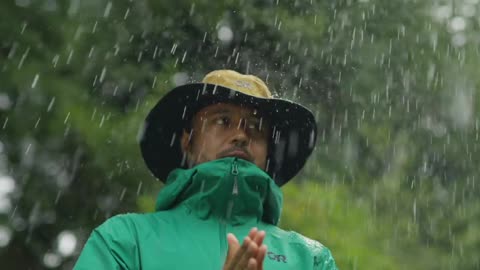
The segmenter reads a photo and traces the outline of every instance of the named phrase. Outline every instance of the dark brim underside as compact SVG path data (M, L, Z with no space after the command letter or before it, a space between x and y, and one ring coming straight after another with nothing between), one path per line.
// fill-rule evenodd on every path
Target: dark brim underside
M216 85L200 83L196 83L176 87L164 96L149 113L145 121L140 139L141 152L147 166L156 178L164 182L171 171L176 168L186 167L180 145L181 133L195 113L206 106L217 103L230 103L257 108L269 119L272 130L268 148L269 152L267 159L267 172L280 187L286 183L298 173L303 166L314 148L316 142L317 128L313 114L306 108L296 103L283 99L254 97L231 89Z

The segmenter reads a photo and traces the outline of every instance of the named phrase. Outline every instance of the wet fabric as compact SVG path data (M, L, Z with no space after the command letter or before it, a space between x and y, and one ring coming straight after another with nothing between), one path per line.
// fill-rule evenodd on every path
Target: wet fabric
M229 157L201 164L191 169L175 169L169 176L165 187L160 191L156 204L156 212L147 214L122 214L109 219L92 232L76 264L74 269L180 269L206 269L221 270L228 250L227 233L233 233L241 242L253 226L266 231L265 243L268 248L264 263L264 270L301 269L320 269L324 270L337 269L333 258L328 248L317 242L292 231L285 231L276 226L279 221L283 199L281 190L267 174L252 163L240 159Z

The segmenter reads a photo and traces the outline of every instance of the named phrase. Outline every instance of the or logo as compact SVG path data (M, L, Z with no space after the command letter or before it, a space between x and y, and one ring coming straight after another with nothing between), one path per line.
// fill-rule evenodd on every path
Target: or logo
M274 261L280 262L287 263L287 259L285 255L276 254L272 252L267 252L267 257L271 260L276 260Z

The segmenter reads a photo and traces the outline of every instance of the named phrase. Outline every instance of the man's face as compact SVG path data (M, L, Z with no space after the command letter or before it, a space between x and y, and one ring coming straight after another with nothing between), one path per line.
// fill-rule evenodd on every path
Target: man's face
M191 166L205 162L225 157L233 156L247 160L255 164L260 168L265 170L266 163L269 128L267 121L261 116L257 110L247 107L232 104L218 103L206 107L196 113L192 120L192 129L191 133L184 131L181 142L182 149L187 155L187 160Z

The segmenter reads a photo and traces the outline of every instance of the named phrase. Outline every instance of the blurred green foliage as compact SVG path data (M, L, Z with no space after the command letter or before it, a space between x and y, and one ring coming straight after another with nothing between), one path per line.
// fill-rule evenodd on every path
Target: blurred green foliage
M331 249L341 269L480 269L480 258L479 147L478 86L479 44L478 1L407 0L403 1L359 0L320 1L302 0L232 0L217 2L202 0L153 1L59 0L14 0L0 4L0 167L0 190L9 176L15 180L15 190L0 194L0 258L5 269L69 269L92 229L114 214L130 211L152 212L155 198L162 185L149 174L140 156L137 138L144 117L159 98L175 85L198 80L212 69L227 68L257 75L265 80L277 95L303 103L314 110L320 127L317 148L303 171L284 188L285 202L281 226L319 240ZM63 256L57 252L58 234L65 231L73 232L78 238L75 253Z

